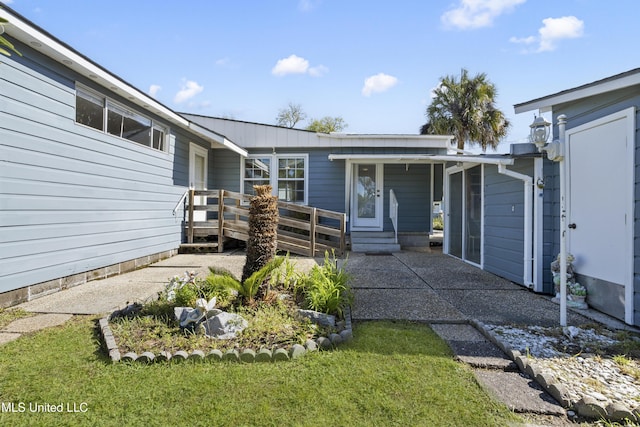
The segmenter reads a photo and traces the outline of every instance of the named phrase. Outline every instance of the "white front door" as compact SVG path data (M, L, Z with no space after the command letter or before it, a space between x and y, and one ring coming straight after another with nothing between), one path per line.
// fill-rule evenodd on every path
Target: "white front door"
M383 164L353 164L354 175L352 193L351 209L352 223L351 228L355 231L362 231L366 230L375 231L382 231L383 227L383 209L384 205L383 176Z
M191 143L190 148L189 173L189 187L196 190L207 190L207 180L208 150L198 145ZM194 221L206 221L207 217L207 211L194 211ZM200 196L196 196L193 206L206 205L206 197Z
M568 251L576 257L575 265L577 273L590 277L622 286L625 292L625 317L628 322L633 320L633 207L634 157L634 112L632 108L569 130L566 134L568 166L567 201Z

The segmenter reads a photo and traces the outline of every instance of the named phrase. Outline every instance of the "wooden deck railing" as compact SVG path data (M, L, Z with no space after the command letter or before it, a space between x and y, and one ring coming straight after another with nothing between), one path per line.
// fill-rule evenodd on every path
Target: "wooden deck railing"
M183 246L202 246L217 247L219 253L223 251L225 238L247 241L249 236L249 227L248 223L250 195L222 190L190 190L185 213L187 243ZM279 217L277 244L277 249L301 255L310 256L322 255L325 250L335 250L336 254L343 255L345 248L346 215L342 213L290 203L278 201ZM214 242L196 243L196 238L212 237L216 238ZM206 221L195 221L196 212L206 212Z

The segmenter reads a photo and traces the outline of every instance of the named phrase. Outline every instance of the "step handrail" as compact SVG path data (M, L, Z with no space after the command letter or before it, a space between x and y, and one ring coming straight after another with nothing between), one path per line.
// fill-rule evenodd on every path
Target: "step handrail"
M398 242L398 208L399 206L394 190L390 188L389 216L391 220L394 229L394 233L395 243L396 245Z
M173 210L173 216L175 216L177 212L181 205L184 205L184 201L186 198L190 190L188 189L187 189L179 200Z
M336 250L340 256L345 253L346 215L342 213L289 202L278 201L279 221L277 245L280 250L307 256L314 256L327 250ZM199 235L218 236L218 251L222 252L225 237L243 241L248 241L248 227L249 206L244 202L249 202L253 196L220 189L218 190L187 190L189 209L185 221L187 243L193 243L194 230L193 207L194 198L203 195L207 196L207 201L205 205L199 206L197 210L209 212L210 216L206 222L210 224L211 233L207 230L198 230ZM211 225L217 218L217 227Z

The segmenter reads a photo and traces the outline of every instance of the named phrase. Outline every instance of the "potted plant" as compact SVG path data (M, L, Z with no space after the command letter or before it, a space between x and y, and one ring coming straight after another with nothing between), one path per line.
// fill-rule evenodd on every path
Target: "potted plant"
M575 308L584 309L588 308L586 301L587 291L585 287L577 282L575 282L568 285L569 294L569 298L571 302L570 305Z
M568 298L567 304L571 307L581 309L589 308L586 302L587 291L585 287L576 281L576 274L573 264L576 258L571 254L567 254L567 261L566 278ZM555 287L555 291L556 295L553 299L554 302L559 302L560 298L560 285L561 281L560 272L560 253L557 257L551 264L551 270Z

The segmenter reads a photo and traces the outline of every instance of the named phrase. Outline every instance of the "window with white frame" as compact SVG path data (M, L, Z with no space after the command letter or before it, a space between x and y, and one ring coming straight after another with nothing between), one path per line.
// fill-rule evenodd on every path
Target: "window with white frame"
M243 192L247 194L255 195L253 185L264 185L271 184L270 171L271 157L248 157L244 159Z
M83 88L78 87L76 91L76 122L118 137L123 138L160 151L166 151L166 137L169 133L167 128L135 111L114 102L106 97Z
M308 154L275 154L273 155L253 155L243 159L243 172L242 191L247 194L254 194L253 185L259 185L270 184L273 189L273 194L278 196L279 200L307 205L308 181Z

